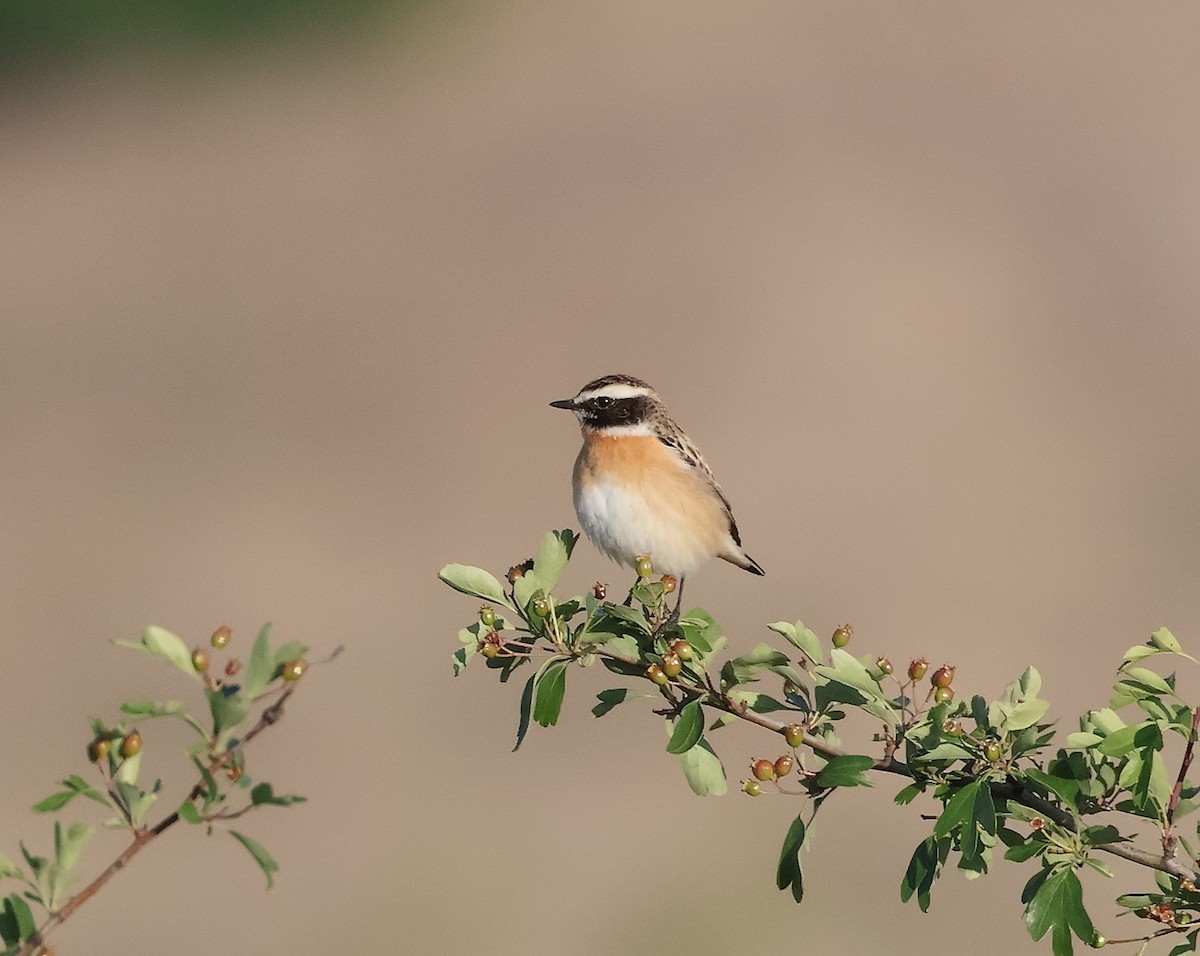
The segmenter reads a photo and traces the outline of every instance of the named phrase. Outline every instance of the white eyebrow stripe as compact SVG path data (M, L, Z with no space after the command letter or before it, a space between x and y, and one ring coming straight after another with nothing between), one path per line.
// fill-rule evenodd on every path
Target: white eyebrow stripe
M594 398L603 396L615 399L621 399L652 395L654 391L646 386L636 386L623 383L614 383L595 389L587 391L581 391L576 397L576 402L583 402Z

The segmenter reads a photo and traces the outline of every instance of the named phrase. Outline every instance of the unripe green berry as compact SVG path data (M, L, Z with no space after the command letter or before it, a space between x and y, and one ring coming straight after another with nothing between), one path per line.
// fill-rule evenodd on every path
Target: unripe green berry
M201 649L198 648L192 651L191 660L192 666L198 672L203 673L209 670L210 662L208 654Z
M491 659L496 657L500 650L498 645L491 641L485 641L480 648L480 653L486 658Z
M785 777L790 774L794 766L794 759L790 754L786 754L777 758L774 764L774 773L775 777L780 778Z
M532 610L534 615L540 618L546 618L550 611L550 602L544 597L539 596L532 601Z
M695 651L693 647L687 640L681 639L677 639L671 643L670 650L683 661L689 661L694 659L695 655Z
M757 758L752 761L751 767L753 775L757 780L766 781L773 779L775 775L775 766L774 762L764 758Z
M911 661L907 672L910 680L916 681L921 679L927 671L928 667L928 660L924 658L919 658Z
M652 577L654 573L653 563L650 557L646 555L636 557L635 566L635 570L639 577L643 579L648 579Z
M832 645L836 648L843 648L850 642L853 631L851 625L845 624L836 628L831 639Z
M758 780L752 779L748 779L742 782L742 791L751 796L758 796L763 794L763 789Z
M934 692L934 699L937 704L954 700L955 693L952 687L947 686L945 687L937 687Z
M90 762L96 763L104 759L110 753L111 745L110 741L106 738L97 738L90 742L87 748L87 755Z
M231 639L231 630L228 626L222 625L213 632L210 639L211 646L216 649L224 649L229 643Z
M139 732L135 730L125 736L120 744L119 751L121 757L126 758L131 758L140 752L143 745L143 741Z
M991 763L997 763L1001 760L1002 753L999 741L993 738L990 738L984 741L984 747L983 751L985 759Z
M788 745L794 748L798 747L804 742L804 727L799 724L793 723L787 725L784 729L784 735Z
M285 682L294 682L299 680L303 676L307 669L308 665L306 659L300 658L283 662L282 667L282 677Z
M939 688L945 688L951 686L955 673L955 667L947 665L943 665L934 671L930 678L932 686Z
M494 608L485 604L479 611L479 617L482 624L486 627L490 628L494 626L496 621L496 613Z
M647 676L655 683L661 686L669 683L670 679L659 664L651 664L647 670Z
M667 676L673 678L679 675L682 670L682 662L678 654L671 652L663 656L662 668Z
M943 733L949 735L958 735L962 733L962 726L960 721L956 718L951 718L944 721L942 728Z
M894 669L892 662L886 657L881 657L877 659L876 664L877 668L885 675L890 675L893 673Z

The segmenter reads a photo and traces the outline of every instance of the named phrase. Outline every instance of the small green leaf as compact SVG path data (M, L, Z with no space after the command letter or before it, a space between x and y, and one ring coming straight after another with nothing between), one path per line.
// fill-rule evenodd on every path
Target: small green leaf
M721 672L724 679L727 669L730 677L729 686L746 683L755 679L764 671L773 667L786 665L790 662L788 656L763 642L747 653L727 662Z
M910 784L897 793L893 801L898 805L908 805L919 795L924 792L924 786L917 784Z
M683 707L667 747L668 754L682 754L694 747L702 738L704 727L704 717L702 706L698 700L693 700Z
M1027 904L1025 916L1028 930L1035 941L1041 939L1048 930L1052 930L1052 945L1055 956L1069 956L1072 952L1071 931L1089 946L1095 939L1095 930L1082 902L1082 887L1072 866L1053 868L1036 889Z
M517 751L523 742L529 727L532 708L533 695L538 675L535 673L529 677L524 686L520 700L519 723L513 752Z
M947 837L964 824L971 818L978 790L983 783L978 779L965 785L946 801L944 810L935 824L933 834L935 838Z
M636 693L629 688L614 688L602 691L597 694L599 703L593 707L592 712L596 717L603 716L620 704L630 700L647 698L652 695Z
M226 694L226 689L211 689L206 689L212 717L215 741L214 746L219 749L224 749L238 727L249 713L249 705L246 699L239 693Z
M270 643L271 625L268 623L262 627L252 648L249 660L246 666L242 683L242 692L247 699L253 699L268 685L275 675L276 666Z
M189 824L198 825L205 822L203 817L193 803L189 800L180 805L177 812L180 818Z
M799 854L804 842L806 829L802 818L798 815L790 827L784 841L777 868L777 887L781 890L790 888L794 899L798 904L803 900L803 882Z
M252 839L236 831L229 831L231 835L241 843L253 857L263 871L266 877L268 890L273 887L273 875L279 868L277 863L261 845Z
M1177 654L1182 652L1182 647L1180 643L1168 628L1162 627L1152 633L1150 640L1154 647L1160 650Z
M183 640L174 634L160 627L151 625L145 629L140 642L125 640L114 641L119 646L130 648L170 662L194 679L199 680L200 676L192 665L191 651Z
M306 797L295 795L276 795L270 783L264 782L254 786L251 792L251 804L255 806L264 805L286 806L306 802Z
M906 903L915 895L922 912L927 912L931 901L931 889L934 882L939 876L952 842L949 838L939 838L931 836L918 845L913 854L901 885L901 900Z
M553 726L557 723L565 693L566 662L558 661L549 666L537 683L533 712L533 719L543 727Z
M8 946L16 948L18 944L32 937L36 931L36 926L29 904L18 893L13 893L3 899L3 906L0 910L0 936Z
M644 614L632 608L621 605L604 605L603 610L604 614L600 619L600 623L606 618L622 622L647 635L651 633L651 627ZM614 633L624 633L629 630L627 628L614 631ZM600 627L592 627L594 631Z
M438 576L445 583L459 592L509 606L503 590L497 579L487 571L479 568L460 564L449 564L441 569Z
M849 754L830 758L817 775L816 780L817 784L824 788L862 786L873 786L864 774L876 765L874 758L866 755Z
M720 761L706 739L702 738L696 745L679 756L686 779L693 792L700 796L723 796L727 791L727 783L724 771Z

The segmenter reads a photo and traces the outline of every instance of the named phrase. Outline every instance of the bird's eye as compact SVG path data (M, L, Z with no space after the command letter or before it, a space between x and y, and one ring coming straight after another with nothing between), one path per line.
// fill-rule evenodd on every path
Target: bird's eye
M600 396L594 400L595 407L602 409L606 409L612 406L614 399L608 396Z

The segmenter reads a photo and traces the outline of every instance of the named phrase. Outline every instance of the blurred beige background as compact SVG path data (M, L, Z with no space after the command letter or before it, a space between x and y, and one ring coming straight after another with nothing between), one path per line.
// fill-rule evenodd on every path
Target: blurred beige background
M588 712L605 674L573 672L562 722L510 755L519 694L477 669L453 681L448 659L477 604L438 585L434 574L448 560L505 570L549 528L575 525L567 488L578 432L547 405L599 374L625 370L654 382L722 479L764 580L713 564L687 588L745 648L768 637L765 622L801 617L822 632L852 620L858 651L957 663L959 692L994 694L1031 662L1042 668L1058 719L1104 703L1118 655L1161 623L1200 647L1200 453L1195 426L1200 367L1200 126L1195 8L1152 4L642 4L529 3L436 5L376 17L335 39L140 53L11 75L0 103L0 504L4 744L3 851L49 847L50 827L26 808L83 763L87 716L111 715L124 697L180 693L164 670L107 644L155 622L197 641L226 621L246 648L265 619L282 639L349 648L337 666L314 670L282 723L254 748L252 770L310 803L242 820L282 864L274 891L234 842L181 831L149 849L55 937L59 954L203 953L217 941L247 952L677 953L1049 952L1026 937L1016 896L1032 869L1007 866L978 883L947 874L928 917L898 902L899 878L926 825L891 804L892 784L829 801L806 863L810 898L799 908L772 886L776 854L796 805L785 799L694 799L669 756L660 723L632 706L596 722ZM168 734L148 726L148 772L165 776L173 802L191 783ZM735 782L763 738L732 729L715 741ZM1105 896L1150 885L1139 872L1120 885L1088 882L1101 931L1121 936ZM583 543L567 585L625 578ZM97 869L121 843L104 833L87 854Z

